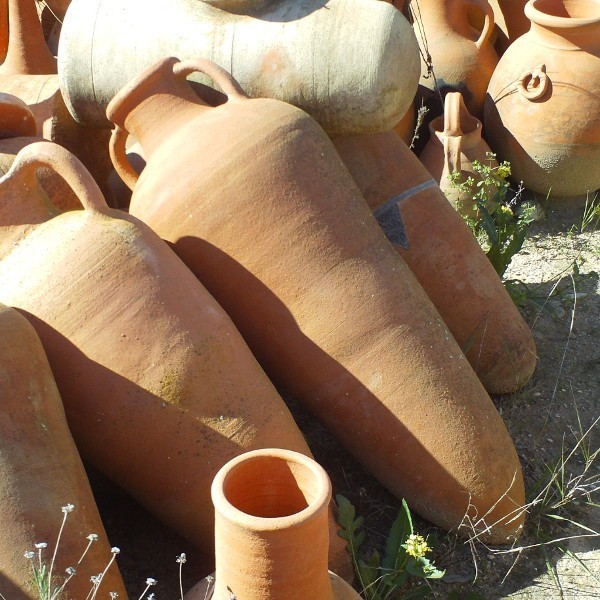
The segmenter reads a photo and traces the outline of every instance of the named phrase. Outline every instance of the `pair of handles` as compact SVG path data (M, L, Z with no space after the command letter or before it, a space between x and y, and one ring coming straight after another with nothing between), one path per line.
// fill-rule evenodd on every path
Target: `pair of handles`
M224 69L212 62L205 59L197 58L179 62L175 62L172 67L172 75L178 79L185 79L193 73L202 73L210 77L221 89L229 101L233 99L244 100L248 98L237 81ZM125 127L115 125L111 136L109 148L110 156L116 171L128 187L133 191L137 182L139 175L128 160L126 150L126 144L129 133Z

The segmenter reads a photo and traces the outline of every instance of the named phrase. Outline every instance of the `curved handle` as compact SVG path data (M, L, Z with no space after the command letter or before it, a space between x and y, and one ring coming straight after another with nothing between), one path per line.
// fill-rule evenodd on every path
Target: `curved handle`
M444 102L444 136L463 136L463 131L461 125L461 117L464 112L466 112L466 108L462 94L459 92L448 92L445 97Z
M445 170L449 173L461 172L462 136L444 136L444 162Z
M219 85L225 95L230 99L249 99L239 84L230 73L218 65L208 60L200 58L193 58L173 64L173 74L179 77L186 77L195 72L199 72L206 75Z
M115 124L109 143L109 154L114 167L117 173L131 191L133 191L137 182L139 175L128 160L126 150L126 143L129 134L127 130Z
M482 31L479 38L475 43L478 49L481 49L483 45L489 41L494 31L495 22L493 10L490 4L487 0L467 0L467 3L480 9L484 14L484 23Z
M517 83L517 90L523 97L531 101L539 100L545 95L549 88L550 80L546 72L546 68L545 64L540 64L533 69L523 73Z
M43 167L50 168L63 178L77 196L85 210L103 213L107 212L109 208L100 189L84 165L71 152L56 144L46 141L32 143L22 149L17 155L11 167L6 175L0 179L0 186L7 180L34 172Z

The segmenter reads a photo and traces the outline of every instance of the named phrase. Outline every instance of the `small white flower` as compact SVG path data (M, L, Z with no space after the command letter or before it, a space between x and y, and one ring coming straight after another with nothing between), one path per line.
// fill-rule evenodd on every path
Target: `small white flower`
M92 533L88 535L86 539L87 539L91 542L94 542L98 540L99 538L98 534Z
M180 564L182 564L186 563L187 558L185 553L181 553L176 559L176 562Z
M73 511L75 507L73 504L68 503L68 504L62 507L61 509L64 514L65 514L69 513Z
M205 577L206 580L209 584L214 582L214 577L211 575L209 575Z
M99 573L101 574L91 576L90 579L91 583L95 585L95 586L99 586L101 582L102 578L102 573Z
M35 555L36 554L32 551L27 551L24 553L24 557L28 559L33 559Z
M76 569L73 567L68 567L65 569L66 573L70 576L72 576L76 573Z
M153 600L155 599L155 595L154 593L150 593L148 597L147 596L148 600Z
M146 585L150 586L155 585L157 584L157 580L156 580L153 578L150 577L146 579Z
M111 591L109 593L111 600L116 600L114 599L118 598L118 593Z
M47 547L47 543L43 542L39 542L41 543L35 543L34 546L37 549L43 549Z
M112 547L111 549L111 553L114 554L119 554L120 552L120 548L116 547Z

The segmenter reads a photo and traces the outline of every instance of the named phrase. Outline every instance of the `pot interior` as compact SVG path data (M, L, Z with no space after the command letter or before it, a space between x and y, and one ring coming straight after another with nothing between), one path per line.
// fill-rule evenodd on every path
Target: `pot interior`
M229 472L223 484L223 492L227 501L238 510L249 515L265 518L287 517L303 511L311 505L319 496L320 486L314 471L304 464L275 456L257 456L238 465Z
M580 19L600 18L600 3L596 0L534 0L533 7L542 13L547 15L561 18Z

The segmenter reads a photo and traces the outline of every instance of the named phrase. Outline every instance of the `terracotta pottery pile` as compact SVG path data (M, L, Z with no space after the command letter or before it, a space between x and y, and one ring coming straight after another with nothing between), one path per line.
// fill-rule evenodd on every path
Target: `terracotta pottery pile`
M486 0L413 0L409 3L372 0L84 0L48 1L40 24L34 0L9 0L0 10L8 27L6 59L0 69L0 279L0 359L2 443L0 447L0 518L7 542L0 546L0 592L7 598L33 600L22 555L39 535L52 536L51 516L67 502L79 503L84 524L104 534L78 455L110 478L167 525L217 561L215 575L189 591L186 599L352 600L350 559L333 517L331 485L274 385L291 395L318 418L347 450L396 497L438 526L477 535L489 543L511 543L523 532L525 493L518 453L488 393L515 392L531 378L537 360L532 335L459 212L469 211L447 182L454 172L466 179L490 149L513 163L513 173L537 192L547 184L564 197L600 187L599 0L530 0L525 10L533 28L499 56L522 26L523 15ZM419 82L444 103L444 114L433 120L421 163L409 147L417 114ZM118 570L113 566L104 584L125 597ZM107 561L110 549L105 538L90 561ZM43 32L53 48L59 35L58 74ZM70 584L74 600L83 600L87 592ZM432 58L433 70L419 67L421 56ZM75 546L83 524L69 533Z

